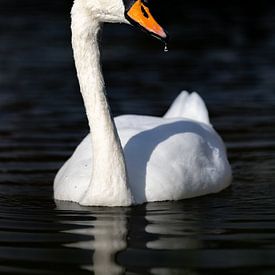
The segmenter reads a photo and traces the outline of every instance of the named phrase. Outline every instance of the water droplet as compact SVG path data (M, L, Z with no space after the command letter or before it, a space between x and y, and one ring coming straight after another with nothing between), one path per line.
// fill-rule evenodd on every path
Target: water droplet
M168 46L169 45L165 44L164 52L168 52L169 51Z

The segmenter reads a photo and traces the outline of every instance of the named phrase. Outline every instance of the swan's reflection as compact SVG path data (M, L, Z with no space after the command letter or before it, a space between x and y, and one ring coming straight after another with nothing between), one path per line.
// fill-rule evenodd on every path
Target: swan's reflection
M67 246L90 250L94 250L90 265L82 268L92 271L96 274L124 274L126 270L135 273L138 267L138 272L156 274L182 274L185 263L185 258L182 258L182 263L178 263L179 255L178 251L184 252L186 250L202 248L201 241L196 237L199 229L197 222L198 218L195 211L185 211L182 203L153 203L136 207L128 208L114 208L82 207L77 204L62 202L57 202L57 210L65 210L70 213L68 219L64 222L83 226L83 228L71 230L68 232L78 234L87 235L91 237L90 241L76 242L65 245ZM77 221L71 218L75 214L79 217ZM84 210L86 214L82 215ZM160 256L162 260L157 259ZM192 272L189 274L196 274ZM177 272L178 268L180 273Z
M146 205L146 218L147 224L144 230L149 234L153 234L156 238L146 243L146 248L153 250L165 250L166 255L174 255L186 251L199 249L202 247L202 243L198 236L200 226L198 223L199 217L197 211L191 210L193 211L185 210L183 202L169 202L165 203L155 203ZM152 268L150 268L150 273L153 275L164 275L187 274L194 275L198 274L196 271L189 268L185 258L183 257L180 264L176 260L165 263L159 263L160 265L156 265Z
M94 272L94 274L124 274L124 268L115 262L115 255L120 251L126 249L127 222L126 218L127 208L117 208L83 207L77 204L65 202L57 201L56 200L57 210L70 211L89 211L91 219L86 219L79 221L67 221L65 222L80 225L85 225L85 228L69 230L70 233L92 236L90 241L70 243L65 246L91 250L94 251L90 266L84 266L83 268Z
M146 205L146 217L147 225L144 230L148 233L156 235L157 239L147 242L146 247L152 249L165 249L169 250L188 249L197 249L201 247L201 241L199 241L197 237L198 225L195 216L196 213L188 211L184 211L182 203L174 203L169 202L165 203L155 203Z

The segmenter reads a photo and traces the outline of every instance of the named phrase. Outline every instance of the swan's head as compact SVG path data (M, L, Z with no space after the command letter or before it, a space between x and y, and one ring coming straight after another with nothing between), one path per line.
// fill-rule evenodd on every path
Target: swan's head
M166 31L162 28L152 15L148 6L148 2L151 0L85 0L88 9L92 12L93 16L96 16L98 20L102 22L121 23L129 23L149 34L167 43L168 39L168 35Z

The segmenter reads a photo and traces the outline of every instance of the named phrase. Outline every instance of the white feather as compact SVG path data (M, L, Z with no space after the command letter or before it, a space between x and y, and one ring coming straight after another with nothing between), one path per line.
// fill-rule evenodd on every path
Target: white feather
M54 197L59 200L72 201L85 205L120 206L156 201L177 200L218 192L230 185L231 181L231 169L227 159L225 148L222 141L210 124L207 110L205 104L198 94L183 92L176 99L164 117L156 117L129 115L117 117L114 123L111 117L107 101L104 92L104 82L101 73L97 36L102 21L124 22L122 0L109 1L101 0L76 0L72 12L72 37L75 61L82 95L84 101L91 132L77 148L72 156L59 171L54 181Z

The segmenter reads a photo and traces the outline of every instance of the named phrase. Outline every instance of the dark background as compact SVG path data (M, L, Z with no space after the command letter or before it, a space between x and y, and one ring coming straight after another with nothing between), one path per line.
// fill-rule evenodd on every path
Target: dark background
M163 114L175 96L183 89L200 93L207 103L214 124L222 134L234 127L236 133L240 133L250 123L261 120L262 126L271 123L273 118L275 61L274 47L275 43L275 5L268 1L262 1L248 4L244 1L161 1L151 0L152 11L160 21L168 30L171 36L170 51L165 55L161 43L126 25L109 24L104 27L103 38L103 68L109 97L114 115L129 113L159 115ZM16 127L21 127L25 134L24 127L30 127L36 132L44 124L43 134L54 136L55 131L62 132L60 125L68 127L70 137L74 133L79 137L75 142L79 142L84 134L88 131L74 68L70 40L70 10L72 1L1 1L0 20L0 88L2 100L1 111L2 117L16 116L20 121ZM4 122L2 131L12 127L8 121ZM263 115L266 119L255 117L256 112ZM249 120L240 124L246 115ZM261 128L254 127L254 135ZM223 137L229 142L229 134ZM9 136L20 129L16 128ZM221 117L227 114L231 117ZM251 137L245 137L246 142Z

